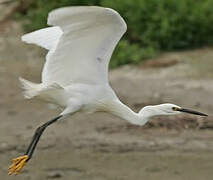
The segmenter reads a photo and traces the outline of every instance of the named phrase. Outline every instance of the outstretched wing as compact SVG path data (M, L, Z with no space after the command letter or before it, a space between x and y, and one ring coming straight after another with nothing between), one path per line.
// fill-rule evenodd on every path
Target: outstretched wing
M42 74L42 83L57 83L64 87L74 82L79 83L108 83L108 65L113 51L116 45L126 30L126 24L120 15L115 11L108 8L89 6L83 6L81 7L66 7L55 10L49 13L48 22L49 25L60 27L63 32L55 46L51 46L50 51L48 52Z

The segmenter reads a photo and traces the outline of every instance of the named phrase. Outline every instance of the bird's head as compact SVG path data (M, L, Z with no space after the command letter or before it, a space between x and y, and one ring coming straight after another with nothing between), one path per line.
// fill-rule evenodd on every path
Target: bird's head
M147 106L141 109L141 112L140 110L139 114L143 114L145 116L150 117L160 115L173 115L182 113L186 113L202 116L208 116L208 115L194 110L183 108L174 104L166 103L164 104L157 105L151 106Z

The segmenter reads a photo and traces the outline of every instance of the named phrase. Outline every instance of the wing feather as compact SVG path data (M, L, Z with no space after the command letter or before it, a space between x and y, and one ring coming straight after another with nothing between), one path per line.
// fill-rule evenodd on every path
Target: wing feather
M57 9L49 13L48 20L48 25L57 26L64 32L59 38L57 45L52 48L48 47L49 51L46 57L46 62L43 69L42 76L42 83L52 84L53 83L57 83L63 87L71 84L72 83L88 83L93 84L108 83L108 66L113 50L120 39L125 32L127 28L125 21L122 18L117 12L111 9L107 8L91 6L84 6L80 7L68 7Z
M31 33L26 34L22 36L22 41L23 41L30 44L35 44L44 48L48 50L49 50L55 46L56 46L58 42L60 37L62 34L62 29L61 31L60 27L54 26L56 27L50 27L38 30Z

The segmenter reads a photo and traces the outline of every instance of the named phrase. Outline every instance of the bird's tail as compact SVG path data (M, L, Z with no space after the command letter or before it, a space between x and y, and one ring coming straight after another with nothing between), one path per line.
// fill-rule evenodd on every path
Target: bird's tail
M24 89L23 93L24 97L28 99L30 99L38 95L41 88L41 84L34 83L25 79L24 79L20 77L19 78L19 79L22 85L23 91Z

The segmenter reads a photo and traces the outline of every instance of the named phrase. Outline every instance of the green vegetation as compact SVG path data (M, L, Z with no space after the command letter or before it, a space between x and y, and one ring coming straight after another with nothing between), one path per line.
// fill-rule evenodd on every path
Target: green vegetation
M127 33L117 47L112 59L111 67L115 67L121 65L129 63L136 63L140 62L144 59L155 56L158 51L167 51L181 49L201 47L201 46L213 44L213 0L180 0L176 1L170 0L36 0L28 9L23 17L27 20L24 26L25 26L26 31L32 31L46 26L46 20L48 12L51 10L59 7L75 5L99 5L112 8L118 11L123 16L127 23L128 27L128 31Z

